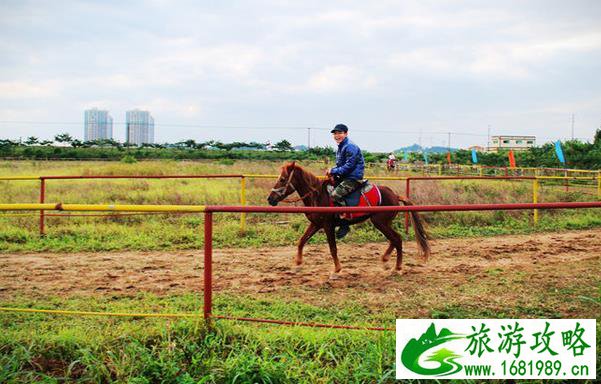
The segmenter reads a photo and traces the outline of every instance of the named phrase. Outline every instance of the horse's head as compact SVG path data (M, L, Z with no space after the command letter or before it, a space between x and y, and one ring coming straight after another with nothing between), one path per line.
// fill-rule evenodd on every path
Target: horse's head
M295 162L292 162L282 167L282 170L280 175L267 199L270 205L275 206L281 201L288 196L296 191L296 189L293 183L294 174L296 169Z

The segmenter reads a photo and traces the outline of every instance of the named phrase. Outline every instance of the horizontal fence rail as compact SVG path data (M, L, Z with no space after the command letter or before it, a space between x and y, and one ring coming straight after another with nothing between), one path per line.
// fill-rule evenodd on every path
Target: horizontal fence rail
M115 205L65 204L61 203L51 204L0 204L0 211L43 210L78 211L108 211L131 212L203 212L205 217L204 224L204 293L203 316L206 322L215 319L222 319L288 325L328 328L357 329L361 330L390 331L395 329L381 327L340 325L298 322L270 319L232 317L212 314L212 303L213 285L212 281L213 227L213 214L221 212L270 213L320 213L385 212L423 212L458 211L507 210L540 209L593 208L601 208L601 201L595 202L535 203L495 204L437 205L378 207L282 207L260 206L232 206L200 205L196 206L166 205ZM12 308L2 307L0 311L9 312L86 315L122 316L143 317L198 317L198 314L158 314L94 312Z
M375 212L425 212L450 211L513 210L546 209L595 208L601 208L601 201L597 202L566 202L532 203L482 204L442 205L385 206L363 207L336 207L256 206L195 205L153 205L83 204L46 203L42 204L30 203L22 203L0 204L0 211L41 210L76 211L104 211L127 212L222 212L269 213L342 213Z
M479 166L480 172L479 176L472 175L454 176L385 176L374 175L365 179L387 181L405 181L405 196L410 199L411 193L411 181L433 181L450 180L454 181L465 180L532 180L532 202L537 203L539 199L538 193L540 189L538 183L546 181L564 181L566 190L569 191L569 180L584 181L592 181L597 180L597 198L601 200L601 171L556 169L550 168L518 168L525 170L550 170L564 173L564 176L550 176L538 175L538 171L532 176L525 176L507 175L503 176L491 175L484 175L481 170L496 167ZM46 199L47 180L74 180L97 179L240 179L240 205L247 205L247 179L274 179L280 176L273 174L204 174L202 175L56 175L34 176L6 176L0 177L0 181L31 180L40 180L39 202L44 203ZM45 221L46 216L55 217L82 217L84 216L57 214L47 215L44 210L39 210L39 235L45 235ZM242 212L240 216L240 229L243 234L246 230L246 212ZM595 174L597 176L570 176L568 172L577 173ZM409 216L405 213L405 232L408 232L410 223ZM538 224L539 216L536 208L533 212L534 222ZM452 165L455 167L474 168L474 166ZM109 217L112 215L98 215L96 217ZM325 176L317 176L321 179L325 179ZM93 215L86 215L93 218Z

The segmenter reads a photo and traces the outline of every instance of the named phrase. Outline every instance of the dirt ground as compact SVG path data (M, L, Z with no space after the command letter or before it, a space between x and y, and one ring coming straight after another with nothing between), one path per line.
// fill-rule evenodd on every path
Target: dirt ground
M480 303L485 296L490 308L502 308L507 305L540 306L540 301L562 315L599 315L598 303L569 305L569 297L556 297L557 292L576 298L586 294L598 301L601 279L601 229L517 236L437 240L432 241L432 256L425 264L417 255L415 242L406 242L402 274L383 269L380 257L388 245L382 242L360 245L339 243L339 256L344 270L333 280L330 275L334 267L326 245L310 245L305 248L304 264L299 268L292 265L295 247L248 249L215 249L213 259L214 287L216 291L256 296L262 294L293 298L308 302L333 303L346 300L355 300L375 308L391 302L401 303L418 308L410 313L421 316L426 308L435 307L440 298L447 298L446 303ZM203 290L203 249L183 251L75 253L34 253L0 254L0 300L22 297L101 295L131 296L144 290L163 295ZM391 268L394 263L394 253L389 263Z

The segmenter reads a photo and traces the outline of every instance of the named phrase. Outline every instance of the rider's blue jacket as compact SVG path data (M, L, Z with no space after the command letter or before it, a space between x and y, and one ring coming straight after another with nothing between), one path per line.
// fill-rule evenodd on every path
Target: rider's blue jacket
M364 175L364 158L358 146L351 141L347 137L339 144L336 154L336 167L332 168L330 172L331 174L340 176L345 179L362 180Z

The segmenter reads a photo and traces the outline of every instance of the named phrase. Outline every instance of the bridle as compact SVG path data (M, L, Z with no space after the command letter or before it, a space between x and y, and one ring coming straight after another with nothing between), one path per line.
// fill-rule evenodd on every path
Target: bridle
M277 188L273 188L272 191L275 194L280 198L284 198L285 197L285 193L290 185L292 188L292 192L290 193L292 193L297 190L296 189L293 184L291 186L291 181L294 174L295 169L293 169L290 173L287 180L286 184L284 186Z
M319 191L309 185L310 191L296 199L292 199L288 200L283 198L285 198L288 187L292 187L292 191L287 195L289 195L297 191L295 187L291 182L293 176L296 169L294 168L290 173L287 180L285 185L281 187L277 188L272 188L272 192L277 195L280 200L287 203L295 203L302 200L308 196Z

